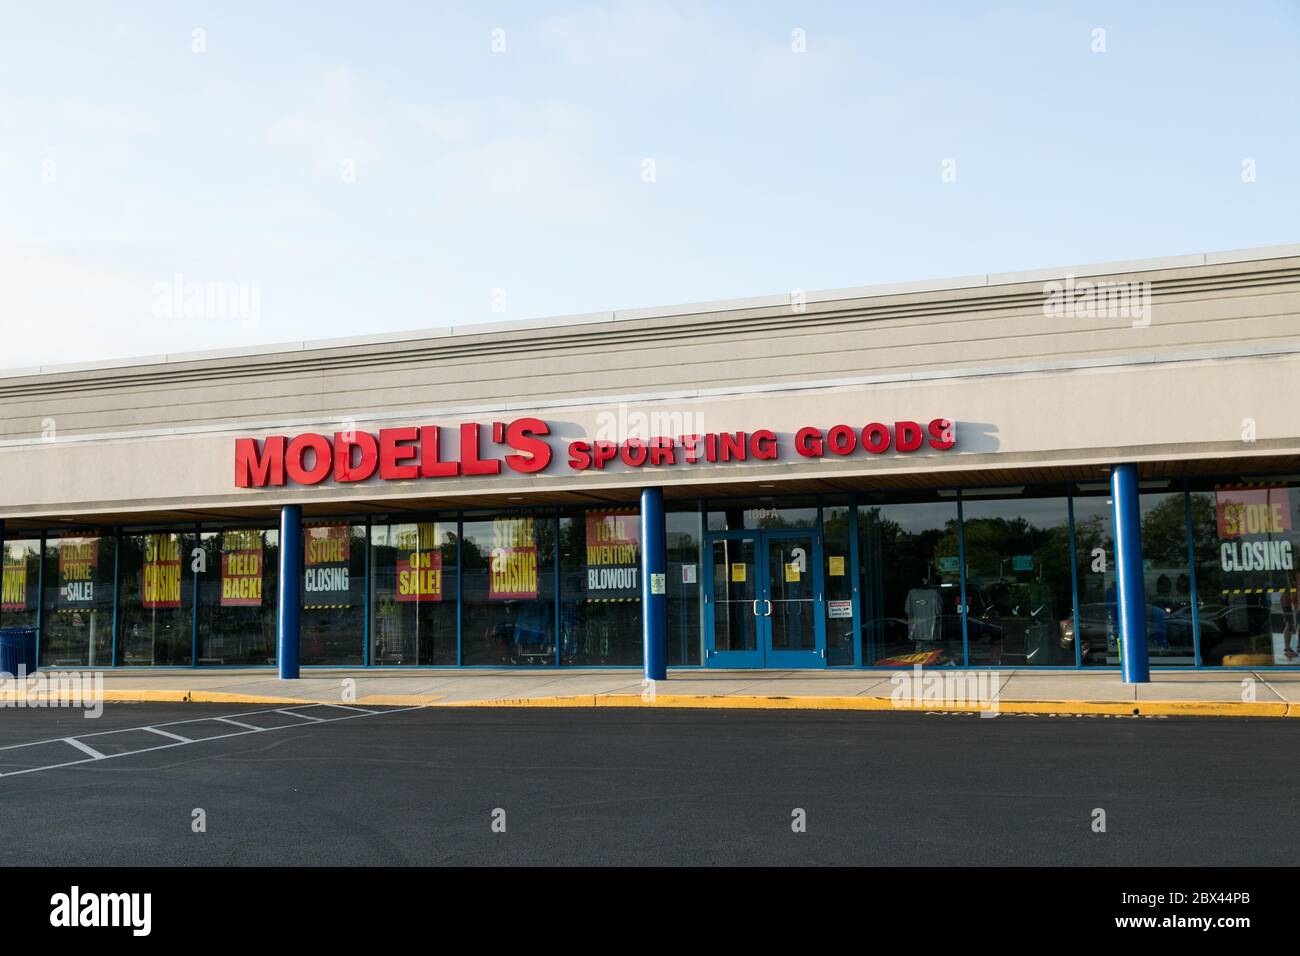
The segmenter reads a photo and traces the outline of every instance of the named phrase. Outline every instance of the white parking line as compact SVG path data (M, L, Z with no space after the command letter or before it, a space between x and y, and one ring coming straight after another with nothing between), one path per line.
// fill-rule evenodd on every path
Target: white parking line
M93 759L104 759L106 755L83 743L75 738L64 738L64 742L85 753Z
M118 758L258 733L269 733L288 728L306 728L309 724L289 724L273 727L259 727L239 721L236 717L250 717L272 712L286 713L280 710L265 710L221 717L201 717L155 725L148 725L104 731L70 737L52 738L0 746L0 752L59 742L66 743L86 754L84 758L36 767L24 768L0 773L0 778L4 778ZM146 731L174 739L170 742L118 753L105 754L85 743L83 739L116 734L124 734L132 731ZM193 739L161 729L195 723L209 723L214 721L225 723L242 729L228 733ZM342 708L361 712L326 718L307 717L312 724L322 724L421 709L417 706L368 711L358 708Z
M193 742L192 738L188 738L174 733L154 727L145 727L141 729L185 743Z
M275 712L286 715L296 717L309 721L320 722L326 719L295 712L290 710L283 709Z
M232 718L224 717L211 718L213 720L222 722L243 728L246 730L254 732L260 732L269 728L264 728L241 722Z

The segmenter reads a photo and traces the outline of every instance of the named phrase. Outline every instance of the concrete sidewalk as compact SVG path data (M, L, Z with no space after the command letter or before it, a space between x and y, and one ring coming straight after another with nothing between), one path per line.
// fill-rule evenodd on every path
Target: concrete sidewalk
M1154 674L1150 685L1124 685L1116 672L925 670L924 678L969 676L968 691L939 690L936 697L922 683L904 708L895 700L899 684L892 671L768 671L678 670L652 688L644 687L639 670L552 670L486 669L464 670L305 670L299 680L281 681L269 670L140 669L103 672L104 698L111 702L150 701L230 702L256 704L317 702L407 706L633 706L787 709L998 711L1002 713L1073 713L1117 715L1300 716L1300 672L1166 672ZM977 704L966 697L976 687L983 689ZM993 687L997 704L989 703ZM899 671L911 679L915 672Z

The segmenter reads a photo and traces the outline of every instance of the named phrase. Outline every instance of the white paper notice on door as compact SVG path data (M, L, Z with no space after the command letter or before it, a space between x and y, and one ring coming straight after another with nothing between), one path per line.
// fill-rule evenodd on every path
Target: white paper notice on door
M828 617L831 619L848 619L852 618L852 602L849 600L832 600L827 603L828 611Z

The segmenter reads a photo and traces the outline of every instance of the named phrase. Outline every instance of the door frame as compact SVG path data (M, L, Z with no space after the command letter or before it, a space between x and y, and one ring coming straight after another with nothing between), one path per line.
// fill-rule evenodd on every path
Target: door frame
M707 531L704 536L704 594L705 666L719 668L755 668L821 669L827 666L826 630L822 538L820 528ZM808 558L812 565L815 648L807 651L772 650L770 577L768 546L770 539L803 538L812 540L812 553ZM754 542L755 605L765 603L767 614L760 613L754 608L756 638L754 650L746 651L717 651L715 641L715 617L713 596L715 592L713 547L716 542L725 540L750 540Z

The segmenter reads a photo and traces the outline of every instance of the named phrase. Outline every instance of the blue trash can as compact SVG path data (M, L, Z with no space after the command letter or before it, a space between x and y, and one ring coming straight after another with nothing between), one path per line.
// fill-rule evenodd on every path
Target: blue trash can
M37 639L37 628L33 627L0 628L0 672L15 676L19 673L21 667L26 674L36 673L37 668L36 651Z

